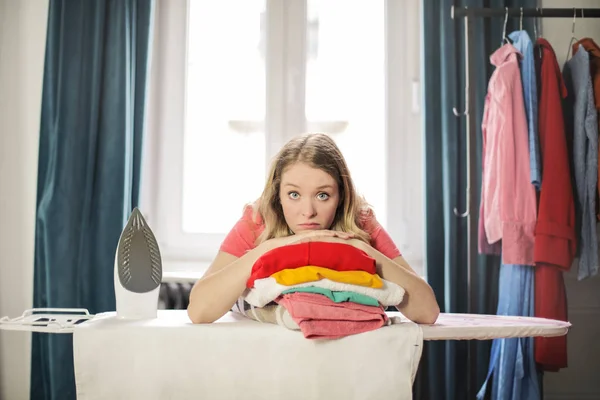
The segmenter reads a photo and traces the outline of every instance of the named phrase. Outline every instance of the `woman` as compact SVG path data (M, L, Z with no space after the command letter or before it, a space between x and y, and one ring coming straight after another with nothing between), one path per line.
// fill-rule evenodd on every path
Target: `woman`
M277 247L308 241L322 241L346 243L361 249L376 260L378 276L393 282L406 289L404 299L396 308L412 321L425 324L434 324L439 314L439 308L431 287L408 265L387 233L376 220L373 213L364 200L357 195L343 156L334 141L326 134L306 134L291 140L280 151L273 162L262 195L253 205L247 205L242 217L228 234L212 264L201 279L192 288L188 310L188 315L193 323L211 323L227 313L244 291L254 263L264 253Z

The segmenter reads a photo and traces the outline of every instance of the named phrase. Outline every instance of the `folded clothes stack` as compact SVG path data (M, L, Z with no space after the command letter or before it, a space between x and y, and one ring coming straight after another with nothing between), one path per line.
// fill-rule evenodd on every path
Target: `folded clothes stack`
M266 253L258 259L254 265L244 293L233 309L256 321L278 324L289 329L300 330L307 339L333 339L376 329L391 322L384 311L384 307L399 304L404 296L404 290L395 283L384 280L377 274L375 260L364 252L348 244L323 242L308 242L276 248Z

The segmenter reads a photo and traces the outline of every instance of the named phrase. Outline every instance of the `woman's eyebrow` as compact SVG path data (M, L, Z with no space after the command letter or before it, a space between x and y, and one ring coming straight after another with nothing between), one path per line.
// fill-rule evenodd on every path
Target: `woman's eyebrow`
M333 186L329 184L325 184L318 187L317 186L317 190L320 190L328 188L328 189L332 189L333 187ZM287 182L285 182L281 185L284 186L290 186L292 187L299 188L301 187L293 183Z

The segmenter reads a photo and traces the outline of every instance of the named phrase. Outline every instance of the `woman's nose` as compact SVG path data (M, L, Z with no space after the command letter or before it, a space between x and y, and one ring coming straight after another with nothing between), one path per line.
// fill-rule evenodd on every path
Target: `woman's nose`
M316 212L316 208L314 207L313 203L309 201L304 205L302 215L307 218L313 217L314 216Z

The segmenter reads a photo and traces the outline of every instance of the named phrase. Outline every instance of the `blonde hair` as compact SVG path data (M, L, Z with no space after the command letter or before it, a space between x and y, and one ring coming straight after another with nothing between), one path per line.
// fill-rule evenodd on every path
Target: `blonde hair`
M321 133L309 133L297 137L289 141L278 153L271 164L268 176L262 194L255 204L254 211L262 217L265 226L264 230L256 240L256 245L272 238L288 236L292 234L285 220L283 211L279 196L281 181L283 172L292 165L298 162L306 163L312 167L320 169L335 179L338 185L340 200L332 225L329 229L354 233L356 237L368 243L371 236L361 228L360 220L365 211L373 213L366 201L356 193L346 162L340 150L333 140L328 135Z

